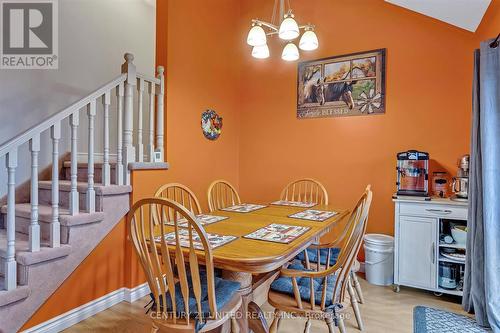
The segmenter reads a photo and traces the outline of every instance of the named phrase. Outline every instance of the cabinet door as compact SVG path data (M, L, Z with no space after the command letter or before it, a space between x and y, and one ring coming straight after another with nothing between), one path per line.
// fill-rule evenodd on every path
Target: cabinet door
M436 288L436 261L437 219L429 218L405 216L400 216L399 220L398 245L399 275L399 280L400 284L418 287L428 289L432 289Z

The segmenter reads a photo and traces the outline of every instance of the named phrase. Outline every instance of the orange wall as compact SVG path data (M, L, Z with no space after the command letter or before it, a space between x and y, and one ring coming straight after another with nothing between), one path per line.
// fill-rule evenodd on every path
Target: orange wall
M169 181L181 182L192 188L195 193L199 194L202 205L206 206L206 189L212 180L223 177L238 185L238 149L239 115L238 90L235 84L238 80L239 68L234 60L238 56L236 47L228 47L237 44L237 37L228 28L237 24L238 3L231 0L215 0L211 1L158 1L158 10L167 13L167 17L158 17L157 30L168 33L167 38L159 35L157 46L158 64L167 57L166 66L167 83L166 88L166 157L172 168L166 172L153 172L145 174L140 183L149 184L137 190L149 196L162 184ZM202 112L208 108L214 108L223 118L223 133L217 141L210 141L204 138L200 125ZM168 40L168 50L165 56L166 44ZM163 6L168 3L167 11ZM164 31L167 23L168 30Z
M177 182L185 184L195 192L200 200L203 209L207 209L206 191L211 181L223 177L238 186L239 161L238 157L239 121L239 93L237 84L239 80L239 68L237 44L240 40L229 27L238 25L239 3L231 0L193 1L158 0L157 5L157 64L166 66L166 158L171 166L169 170L157 171L140 171L133 174L133 202L145 197L152 196L159 186L168 182ZM201 113L208 108L215 109L223 118L222 134L216 142L205 139L201 130ZM145 281L132 249L129 245L127 249L126 286L133 287Z
M37 311L27 323L22 327L22 330L32 327L114 291L124 286L125 242L125 221L121 220L113 229L90 254Z
M319 179L328 189L332 203L341 207L350 207L369 182L373 185L374 196L368 231L393 234L393 206L391 196L395 190L396 152L412 149L428 151L432 159L452 173L456 172L455 164L459 156L469 152L469 138L473 49L477 44L477 37L471 33L379 0L363 1L341 0L314 0L314 7L308 1L294 1L292 5L299 21L315 23L320 45L319 50L308 54L302 52L302 60L314 59L387 47L386 69L386 111L385 115L301 120L296 119L296 94L297 64L280 60L281 44L274 38L270 40L272 57L261 62L250 57L250 49L244 45L244 35L248 29L248 23L252 17L264 17L272 11L272 0L246 0L242 8L243 26L239 44L247 49L243 61L242 83L240 157L240 188L242 197L249 201L275 199L284 185L292 179L307 176Z
M500 0L493 0L488 9L481 23L476 32L476 39L478 43L477 47L479 47L479 42L486 39L495 38L500 32Z

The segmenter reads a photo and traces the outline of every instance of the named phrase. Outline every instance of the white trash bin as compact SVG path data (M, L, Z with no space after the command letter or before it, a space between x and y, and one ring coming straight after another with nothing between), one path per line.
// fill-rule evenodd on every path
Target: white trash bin
M364 235L365 265L366 280L371 284L384 286L393 284L394 278L393 264L394 258L394 237L382 234L368 234Z

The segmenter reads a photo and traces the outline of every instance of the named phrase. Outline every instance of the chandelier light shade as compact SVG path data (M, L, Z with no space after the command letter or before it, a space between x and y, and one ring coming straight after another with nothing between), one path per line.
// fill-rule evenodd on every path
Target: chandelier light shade
M295 19L288 0L288 6L285 6L285 0L275 0L271 21L267 22L259 19L253 19L251 27L247 37L247 44L253 47L251 53L254 58L263 59L268 58L270 54L269 48L267 42L267 37L271 37L276 35L282 40L286 41L285 46L282 51L281 58L286 61L297 61L300 57L299 47L303 51L311 51L316 50L319 46L318 38L315 32L315 26L309 23L305 25L299 25ZM292 42L299 37L301 37L297 43ZM304 33L301 36L301 30Z
M313 30L306 30L302 36L299 43L299 48L302 50L306 51L310 51L314 50L318 48L319 44L318 38Z
M260 46L265 45L267 41L266 34L263 28L259 25L254 25L250 30L247 39L247 44L251 46Z
M299 51L297 47L294 43L290 42L284 48L282 54L282 59L286 61L295 61L299 59Z
M252 56L255 58L260 59L264 59L269 57L270 56L270 52L268 47L267 44L263 44L265 45L258 45L253 47L252 52Z
M279 38L280 38L287 41L292 40L296 38L300 35L300 30L298 25L294 18L294 16L290 14L290 15L285 16L284 20L281 23L279 30Z

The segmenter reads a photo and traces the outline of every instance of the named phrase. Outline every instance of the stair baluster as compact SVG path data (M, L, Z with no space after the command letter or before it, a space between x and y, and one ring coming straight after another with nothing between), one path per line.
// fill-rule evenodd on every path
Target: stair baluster
M73 216L79 213L79 195L77 187L78 161L78 137L79 115L79 109L70 116L71 136L71 161L70 172L71 190L69 200L69 206L70 214Z
M29 231L29 250L32 252L36 252L40 251L40 228L38 218L38 156L40 149L40 134L36 134L30 141L30 147L32 163L31 166L31 186L30 191L31 211Z
M103 100L104 114L104 138L103 159L102 178L102 182L104 186L109 186L111 182L110 179L110 175L109 152L109 117L110 97L110 93L109 91L104 94Z
M134 162L136 157L135 150L133 143L133 101L134 87L137 83L136 68L133 62L134 58L132 54L126 52L125 57L126 62L122 66L122 73L127 73L127 78L125 82L124 97L124 111L123 134L123 163L124 181L126 185L130 185L130 171L128 168L129 163Z
M52 185L51 194L52 218L50 225L50 247L60 247L60 233L59 210L59 141L61 137L61 125L58 120L51 128L51 136L53 148L52 151L52 177L51 181Z
M89 123L88 130L88 183L86 195L86 203L87 213L95 213L95 200L94 177L94 133L96 109L96 101L94 98L88 105L88 119Z
M160 81L159 89L157 92L157 106L156 129L156 149L160 150L161 154L163 160L160 162L163 162L165 157L164 156L164 67L159 65L157 69L158 73L157 77Z
M17 286L17 265L15 257L15 171L17 167L17 148L15 148L7 153L6 165L8 173L7 211L6 224L7 234L7 243L5 263L4 273L5 275L5 289L9 291L15 289Z
M138 87L138 109L137 118L138 116L137 123L137 162L143 162L144 149L143 146L143 101L144 83L144 79L138 79L139 82Z
M149 86L149 139L148 150L149 162L154 162L154 132L155 110L155 83L150 81Z
M122 81L117 88L117 159L115 175L117 180L115 181L117 185L123 185L124 181L123 170L122 154L123 146L122 140L123 136L123 113L124 91L124 85Z

